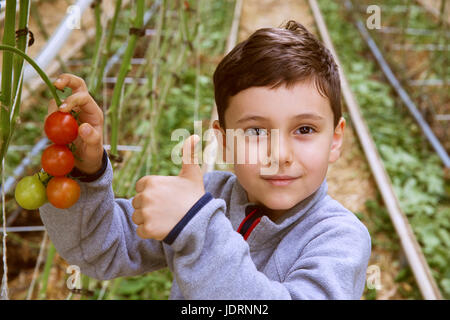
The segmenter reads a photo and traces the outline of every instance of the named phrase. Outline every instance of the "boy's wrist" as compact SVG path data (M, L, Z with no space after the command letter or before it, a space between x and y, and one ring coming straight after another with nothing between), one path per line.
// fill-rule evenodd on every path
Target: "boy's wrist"
M106 151L107 150L103 149L103 154L101 166L98 170L92 173L87 173L82 171L75 167L69 174L70 177L75 178L82 182L91 182L96 180L103 175L107 167L108 160L108 156Z
M166 244L171 245L183 229L196 214L213 198L212 194L210 192L206 192L188 211L163 240Z

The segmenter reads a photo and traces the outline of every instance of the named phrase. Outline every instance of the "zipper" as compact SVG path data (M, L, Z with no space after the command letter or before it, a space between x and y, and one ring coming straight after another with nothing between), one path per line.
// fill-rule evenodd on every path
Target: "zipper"
M260 207L256 206L249 206L246 208L246 212L247 210L246 216L242 221L237 230L244 238L244 240L247 240L253 230L260 221L263 214L263 213Z

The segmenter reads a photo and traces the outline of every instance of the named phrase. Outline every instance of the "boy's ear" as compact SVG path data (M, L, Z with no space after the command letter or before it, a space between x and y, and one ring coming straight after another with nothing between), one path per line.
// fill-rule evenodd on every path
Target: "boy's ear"
M214 133L218 142L218 144L222 144L222 146L219 145L218 156L222 155L222 158L220 163L226 163L226 135L225 131L222 127L221 129L220 123L218 120L214 120L212 126L213 130L214 128Z
M215 129L214 132L218 141L222 141L222 145L224 149L226 145L226 134L223 128L222 129L218 120L214 120L212 126L213 129ZM222 136L223 137L219 137L216 135L221 134ZM218 130L219 132L215 131Z
M340 156L343 142L344 131L346 123L345 118L341 117L336 127L335 126L329 157L329 163L332 163L336 161Z

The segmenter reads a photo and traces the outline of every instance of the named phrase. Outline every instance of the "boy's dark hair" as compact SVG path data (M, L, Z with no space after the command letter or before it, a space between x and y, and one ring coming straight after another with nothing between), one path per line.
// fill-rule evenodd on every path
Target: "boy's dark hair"
M281 28L263 28L256 31L246 40L240 43L224 57L215 70L214 77L215 98L220 126L225 129L224 113L227 107L229 98L250 87L263 86L269 86L273 89L285 84L288 89L302 80L312 80L321 95L328 98L334 115L334 127L336 127L341 116L340 83L338 68L329 50L312 34L300 23L290 20Z

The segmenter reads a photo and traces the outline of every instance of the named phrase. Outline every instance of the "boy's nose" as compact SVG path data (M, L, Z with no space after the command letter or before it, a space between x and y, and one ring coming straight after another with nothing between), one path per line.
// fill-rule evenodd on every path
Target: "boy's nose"
M271 141L271 159L279 166L283 166L290 165L293 160L292 147L289 138L279 134L277 140L275 137L274 141Z

